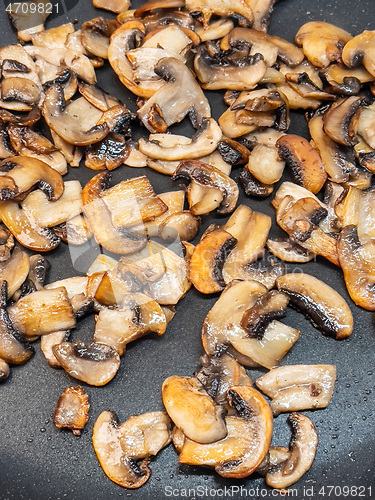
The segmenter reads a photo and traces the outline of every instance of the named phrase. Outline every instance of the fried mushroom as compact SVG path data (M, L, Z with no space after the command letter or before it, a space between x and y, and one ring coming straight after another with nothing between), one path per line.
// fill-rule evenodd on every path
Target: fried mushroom
M341 295L329 286L320 280L312 276L305 273L290 273L279 277L276 282L277 288L288 295L292 303L299 309L301 309L324 334L332 336L338 340L349 337L353 330L353 317L348 305Z
M89 416L88 412L90 407L88 395L82 387L79 386L75 387L67 387L60 396L53 414L53 420L55 425L58 429L67 428L72 430L73 435L80 436L82 431L88 420Z
M264 375L257 379L255 383L261 391L272 399L270 403L274 416L286 412L326 408L330 403L333 393L336 376L336 367L333 365L293 365L274 368Z

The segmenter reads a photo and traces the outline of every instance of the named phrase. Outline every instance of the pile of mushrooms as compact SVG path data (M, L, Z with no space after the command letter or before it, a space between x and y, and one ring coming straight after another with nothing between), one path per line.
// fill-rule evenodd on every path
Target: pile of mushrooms
M340 341L353 334L353 316L345 299L324 282L306 273L286 273L283 262L305 263L321 256L342 270L349 295L357 305L375 312L374 243L375 238L373 177L375 170L375 31L366 31L355 36L327 22L311 21L300 28L293 43L266 33L275 0L151 0L133 11L128 0L92 0L95 7L116 13L116 19L100 16L84 23L79 30L71 23L44 30L45 15L37 17L32 28L28 19L12 16L20 43L0 48L0 383L9 377L10 366L26 363L34 353L32 343L40 339L40 347L48 364L91 386L106 386L116 375L129 343L149 333L164 334L179 302L193 285L202 294L221 293L203 322L201 367L193 377L171 376L163 383L162 398L166 412L157 411L130 417L120 424L115 412L104 410L95 422L92 439L99 462L108 478L126 488L139 488L150 478L149 460L172 441L179 455L179 463L212 467L224 478L245 478L256 472L265 476L266 484L278 489L288 488L312 467L319 439L312 421L300 411L327 408L332 398L336 376L335 365L278 365L303 334L282 321L290 305L303 313L322 333ZM62 242L80 247L92 238L102 250L83 276L73 276L45 285L48 259L32 252L51 252ZM79 435L88 420L89 402L83 387L68 387L60 397L54 413L55 425ZM242 167L238 180L247 196L269 198L287 167L294 181L279 183L272 201L278 226L287 234L283 239L270 239L271 217L238 202L241 188L231 176L231 168ZM109 65L124 86L136 96L137 113L132 113L121 101L98 87L96 70ZM147 167L186 184L185 188L156 194L146 174L134 178L125 167ZM287 411L292 434L288 448L272 446L273 419ZM80 318L95 313L95 326L91 343L69 338ZM311 140L289 133L291 110L305 109ZM204 90L222 90L227 109L216 122ZM68 169L82 164L96 173L83 187L77 180L63 181ZM214 211L229 218L220 224L211 224L195 241L206 215ZM189 118L193 132L189 137L173 133L171 127ZM256 389L244 366L268 371L255 381ZM123 180L112 186L110 171L122 167ZM275 257L268 266L258 263L267 250ZM143 137L134 142L133 127L143 127Z

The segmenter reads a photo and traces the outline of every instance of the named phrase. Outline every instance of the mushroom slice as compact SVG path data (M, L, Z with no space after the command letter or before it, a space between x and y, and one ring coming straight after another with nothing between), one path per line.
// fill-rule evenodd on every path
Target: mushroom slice
M151 412L131 417L125 422L120 425L117 416L113 412L106 410L100 414L94 425L92 440L97 457L106 475L118 485L132 489L141 487L150 477L151 472L148 466L151 456L155 455L164 447L168 445L171 439L170 420L164 412Z
M237 279L246 280L251 280L258 281L268 289L272 289L275 285L276 279L280 276L285 273L285 267L283 263L274 263L271 259L271 265L269 266L256 262L257 263L248 264L244 267L237 270Z
M251 174L249 170L245 167L242 171L239 177L239 180L245 192L248 196L263 197L268 197L273 192L274 186L273 184L263 184Z
M117 13L126 12L129 8L130 4L130 0L93 0L93 3L94 7L107 10L119 14Z
M254 305L249 308L245 313L241 321L241 325L244 330L247 331L250 337L260 339L263 337L266 328L273 320L282 318L286 316L286 309L289 302L289 297L285 294L273 290L258 298Z
M200 218L194 215L189 211L183 211L171 215L168 217L159 225L158 236L165 241L175 241L177 238L181 241L190 241L194 239L198 232L200 224Z
M0 383L5 381L9 376L10 372L10 368L7 362L0 358Z
M102 197L109 184L109 175L105 173L101 173L92 178L83 189L82 193L83 199L83 209L84 213L87 218L89 226L92 231L97 242L107 250L114 253L121 254L128 254L141 250L146 244L146 240L143 236L138 236L123 229L117 229L113 226L110 213Z
M174 8L177 9L185 6L185 2L182 0L148 0L148 1L136 10L135 9L134 16L137 17L141 17L147 12L159 9L170 9Z
M51 50L47 47L24 46L26 51L32 58L41 57L48 63L59 67L63 64L69 69L75 73L77 77L90 84L96 84L96 77L94 68L88 57L78 51L66 48L58 48Z
M272 436L273 423L271 411L267 403L258 391L248 386L233 386L228 392L229 403L237 410L238 417L226 417L228 432L227 436L223 439L211 444L199 444L189 439L185 439L179 459L179 463L186 463L194 465L203 465L214 466L217 473L223 477L242 478L249 476L260 464L264 460L269 448Z
M263 55L269 67L275 64L277 57L286 64L290 66L295 66L300 64L304 58L303 52L297 47L294 44L276 36L269 35L262 31L255 29L235 28L230 34L221 41L221 49L226 50L241 43L246 43L251 45L251 54L259 53Z
M84 47L89 53L101 58L108 59L108 49L111 35L115 32L119 25L118 21L106 19L102 17L98 17L82 24L81 31L81 42Z
M138 115L142 122L149 131L153 133L160 132L165 132L168 127L175 123L179 122L189 113L193 124L196 128L200 128L205 118L210 118L210 107L207 99L200 88L191 72L184 63L173 57L168 57L160 60L155 67L155 73L167 81L138 111ZM183 88L184 90L183 96L180 95Z
M74 33L74 27L73 23L67 23L57 27L51 28L47 30L42 31L33 35L31 41L34 46L47 47L52 50L58 48L64 48L69 34Z
M245 57L239 60L238 64L228 62L224 64L217 62L218 57L214 58L203 44L198 50L194 60L194 69L203 89L210 90L226 89L235 90L251 90L261 81L265 74L267 69L267 65L262 55L258 53L254 55Z
M82 215L78 215L67 221L67 222L53 228L54 233L65 243L77 246L82 245L88 241L92 237L92 233L88 227L86 221L85 217Z
M298 481L310 468L314 460L317 446L318 446L318 437L314 425L309 418L304 415L292 412L289 416L287 421L292 430L292 434L289 445L289 458L281 466L277 467L266 474L266 483L274 488L281 489L287 488Z
M228 434L223 416L223 411L221 407L217 406L204 389L201 383L196 378L188 377L171 376L165 380L162 386L162 395L163 403L169 416L176 426L180 428L187 437L198 443L213 443L224 438Z
M177 191L171 191L159 194L159 197L168 208L166 212L160 215L153 220L149 222L145 223L146 230L149 236L155 236L158 234L158 230L159 226L163 224L170 216L183 212L184 208L185 195L185 191L181 190Z
M174 161L177 160L201 158L213 152L216 148L222 136L222 131L214 119L211 118L207 119L203 119L202 125L197 131L192 139L182 136L167 134L151 134L148 141L143 138L139 139L139 150L146 155L154 159Z
M10 3L8 13L17 31L17 35L20 40L24 42L30 41L35 33L38 33L44 30L44 22L52 11L49 6L48 0L42 0L37 4L33 4L37 6L34 12L32 6L27 1L19 3Z
M331 64L324 70L323 74L328 83L331 85L336 93L349 95L354 94L358 94L361 88L361 84L373 81L373 76L368 73L363 67L349 68L342 64Z
M0 358L7 363L16 364L22 364L29 360L34 353L34 348L24 340L14 326L10 318L6 309L7 297L7 283L3 280L1 283L0 296L1 305L0 312Z
M68 170L67 166L67 162L63 154L59 151L54 152L49 154L39 154L32 151L26 148L22 148L20 153L21 157L32 158L42 162L46 164L61 175L65 175Z
M41 337L40 346L41 350L49 365L54 368L60 368L61 366L53 352L53 346L60 344L63 342L68 341L70 333L69 331L58 331L43 336Z
M20 244L32 250L44 252L49 251L57 247L60 242L60 238L52 231L50 229L41 227L36 220L29 219L25 212L20 208L17 202L11 201L7 201L0 204L0 218L5 225L11 232Z
M332 62L341 60L341 53L344 46L352 37L348 32L330 23L313 21L305 24L300 28L295 37L295 41L297 45L302 46L303 51L308 60L315 66L323 68L327 67Z
M362 107L360 113L358 123L358 134L366 141L367 145L374 149L375 147L375 135L374 131L375 117L375 105L374 103L370 105Z
M255 146L251 153L247 164L245 167L260 183L270 185L279 181L283 173L285 165L285 158L281 157L279 159L276 147L259 144Z
M245 370L233 357L225 353L223 353L218 356L209 356L205 355L200 358L202 367L195 375L202 385L210 397L214 400L216 404L225 406L229 411L230 407L228 401L227 393L230 388L234 386L252 386L252 382Z
M347 41L342 51L342 60L344 64L350 68L356 67L362 62L367 71L373 76L375 76L375 66L374 62L375 44L375 31L369 31L365 30L362 33Z
M353 332L353 317L348 305L341 295L326 284L313 276L303 273L290 273L279 277L276 282L278 289L287 294L294 305L303 311L324 334L330 335L339 340L347 337Z
M202 21L205 27L213 14L214 15L224 17L239 16L244 18L244 24L247 26L252 25L254 18L252 10L245 0L240 0L231 2L227 2L224 0L205 0L201 1L195 0L186 0L185 5L186 10L191 13L201 12L202 16Z
M266 31L268 26L268 22L273 10L273 7L277 0L247 0L247 4L249 5L253 12L254 18L253 28L257 30Z
M89 411L90 405L88 396L85 390L81 386L75 387L67 387L60 396L53 414L53 420L55 425L58 429L67 428L72 430L73 435L80 436L82 431L88 420L89 416Z
M365 100L364 96L352 96L338 99L324 115L323 121L324 123L324 130L329 137L336 142L344 146L352 146L356 144L357 140L355 136L356 132L355 127L353 127L353 123L359 115L359 108L365 104Z
M362 246L358 236L357 226L349 225L342 229L338 239L337 245L340 264L343 270L345 282L350 296L356 304L368 310L375 311L375 296L374 287L375 279L373 271L374 266L373 247L373 240Z
M289 238L280 239L268 239L266 243L267 247L271 253L281 260L288 262L293 262L304 263L313 260L316 256L314 253L310 252L293 241Z
M173 180L181 178L192 180L203 186L211 187L222 192L223 196L218 212L224 214L232 212L236 205L239 193L237 184L227 175L226 175L216 168L212 166L196 160L184 160L178 166L173 176ZM203 213L198 206L190 206L190 210L195 215L199 215Z
M305 138L295 135L289 134L281 137L276 143L278 150L279 157L290 167L295 181L315 194L319 192L327 179L327 175L322 161L318 153L309 143Z
M334 100L334 96L330 93L324 91L311 80L310 76L306 73L291 72L285 74L285 80L291 88L299 94L304 98L309 99L326 100L330 101Z
M99 87L95 85L89 85L83 82L78 84L78 89L81 95L94 106L104 113L114 107L121 105L121 102L116 98L107 93Z
M225 285L222 272L224 264L229 254L235 246L237 240L228 232L223 229L217 229L204 236L195 248L190 261L190 278L192 283L200 292L205 294L218 292L224 289Z
M49 127L55 131L62 139L71 144L82 146L89 145L100 141L107 135L109 130L106 124L96 125L102 114L101 112L82 97L74 101L67 105L63 93L62 87L58 85L54 84L47 91L43 106L43 115Z
M327 209L313 198L302 198L293 203L289 198L284 198L284 201L278 206L276 215L277 221L281 228L288 233L290 238L309 251L322 256L336 265L339 265L335 238L318 227L319 222L326 218L328 213Z
M233 166L241 165L246 164L248 160L250 155L250 151L243 145L233 140L229 139L224 139L219 142L218 146L218 150L223 160L227 163Z
M15 156L3 160L0 164L0 170L6 173L5 177L10 178L14 183L17 195L24 193L36 185L45 192L50 201L56 201L61 197L64 191L64 184L61 175L44 162L34 158L28 158L21 156Z
M150 98L161 86L163 83L156 79L141 81L138 83L134 82L133 73L133 66L126 56L128 51L137 48L140 44L145 32L145 26L141 21L135 20L128 20L117 29L112 35L108 51L108 59L110 64L122 83L135 94L144 98Z
M96 171L101 170L107 170L111 171L117 168L125 162L129 154L129 147L123 135L112 133L110 132L102 141L86 147L85 167L86 167Z
M8 297L11 298L14 294L22 285L28 277L30 266L30 260L28 255L20 249L21 248L16 247L13 252L10 258L5 263L1 264L0 269L0 281L6 281L7 285Z
M266 242L271 225L271 221L270 217L259 212L252 211L251 208L244 205L240 205L221 229L227 232L237 241L236 245L224 262L222 270L222 274L225 285L236 279L246 279L246 267L263 256Z
M37 221L41 226L51 228L61 224L78 215L82 212L82 188L79 181L68 181L64 183L64 192L58 201L49 201L44 193L39 190L34 191L27 196L21 203L22 208L30 219Z
M264 393L272 399L270 403L274 416L284 412L326 408L329 404L331 400L334 388L336 377L336 367L333 365L294 365L290 366L284 366L272 369L266 374L256 380L257 387Z
M167 212L168 208L160 198L155 193L147 177L143 176L118 183L113 187L106 190L101 194L101 200L104 202L110 213L113 226L118 229L134 226L147 222Z
M152 281L148 281L146 286L147 294L149 295L161 305L175 305L187 292L191 286L189 273L188 262L183 258L167 248L161 247L156 251L160 253L165 269L164 273L158 280Z
M227 35L234 27L233 22L229 19L218 19L218 20L211 22L205 27L204 26L196 28L195 31L200 38L202 42L220 39Z
M125 353L126 345L148 333L154 332L161 336L165 332L167 324L165 315L159 304L146 295L139 293L128 293L124 298L119 309L102 309L99 313L96 323L94 337L94 341L108 345L116 350L121 357Z
M8 308L8 313L14 325L23 335L31 337L37 335L38 336L72 328L76 326L76 320L65 288L61 287L55 289L38 291L30 294L17 301L17 303Z
M106 345L97 343L86 343L78 341L75 343L64 342L53 347L53 352L58 361L66 372L73 377L90 385L99 386L103 386L112 380L118 371L120 364L120 358L116 350Z
M21 103L25 104L25 110L29 110L31 106L37 105L41 98L41 90L39 86L31 80L27 78L15 77L9 77L2 80L0 87L1 99L8 104L3 107L9 107L12 109L10 102L14 101L17 103Z
M27 127L20 127L16 125L10 123L8 126L8 132L11 143L13 148L19 153L21 152L23 147L25 147L37 153L44 154L49 154L57 151L57 149L47 138L40 134Z

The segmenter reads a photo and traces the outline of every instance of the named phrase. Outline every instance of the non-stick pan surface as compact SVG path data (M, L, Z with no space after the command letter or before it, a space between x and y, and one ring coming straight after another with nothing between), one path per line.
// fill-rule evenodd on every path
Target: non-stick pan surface
M273 497L260 476L238 481L221 478L209 469L178 465L177 455L172 446L162 451L151 464L152 472L150 480L139 490L126 490L110 481L102 471L91 444L93 424L102 410L112 409L123 422L131 415L162 409L160 390L163 380L170 375L191 375L197 370L202 352L200 330L203 319L216 300L217 296L204 296L192 289L177 306L177 314L162 337L152 335L130 344L115 380L103 388L85 387L91 400L90 419L81 437L56 429L52 421L52 414L58 398L64 388L78 383L63 371L50 369L36 344L36 354L24 367L13 367L10 379L0 386L0 500L88 499L92 500L126 497L145 500L157 500L167 498L251 498ZM327 409L308 413L319 433L319 444L315 461L310 471L291 489L292 498L375 498L374 464L375 446L374 430L375 356L374 314L356 307L347 294L341 271L319 257L316 261L297 267L327 282L348 300L355 319L355 328L351 339L339 342L321 335L301 314L288 309L286 323L302 331L301 338L281 364L328 363L337 365L338 376L332 401ZM355 35L365 29L375 29L375 0L281 0L275 7L270 26L270 33L292 40L299 27L307 21L318 20L331 22ZM99 250L94 246L83 257L71 256L67 246L62 244L48 256L51 263L49 282L85 272ZM113 173L113 182L147 173L157 193L179 188L170 178L147 169L133 169L122 166ZM108 65L97 71L99 83L103 88L125 102L131 109L135 110L135 98L124 88ZM67 13L48 21L47 28L77 19L80 23L100 15L109 15L93 8L90 0L79 0ZM5 45L18 41L6 15L5 8L1 1L0 44ZM275 419L274 445L287 445L290 436L285 415ZM246 197L241 189L240 202L273 216L270 197L262 201ZM82 322L73 334L74 339L90 339L94 330L94 318L90 317ZM213 115L216 120L225 109L221 92L209 92ZM93 172L82 166L78 169L71 169L65 179L79 179L83 185L93 176ZM290 132L305 135L307 130L303 114L293 113ZM211 222L224 222L223 218L214 214L204 218L200 234ZM249 371L254 380L261 372ZM271 231L277 235L278 229L275 222ZM296 270L295 265L289 264L288 271ZM236 179L239 171L234 169L233 175ZM190 131L182 125L179 130ZM240 491L230 488L239 485Z

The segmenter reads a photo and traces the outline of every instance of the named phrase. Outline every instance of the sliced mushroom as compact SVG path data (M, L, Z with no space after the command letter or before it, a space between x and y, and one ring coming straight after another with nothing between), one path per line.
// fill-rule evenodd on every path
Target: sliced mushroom
M133 294L128 293L125 297L119 310L111 309L102 309L99 313L96 323L94 338L95 342L102 343L114 348L121 356L125 353L126 345L150 332L154 332L161 336L165 332L167 324L165 315L158 303L141 293Z
M28 78L14 77L2 79L0 87L1 100L7 103L14 101L25 104L25 110L29 110L33 106L39 104L41 97L41 87ZM9 109L13 109L11 105ZM24 110L20 109L18 110L22 111Z
M298 481L310 468L314 460L317 446L318 446L318 436L314 425L309 418L299 413L291 413L287 421L292 430L292 434L289 445L289 458L279 467L277 467L266 474L266 483L274 488L280 489L287 488Z
M7 289L9 298L13 296L16 291L20 288L27 278L29 273L30 265L30 260L27 254L16 247L13 252L10 258L5 263L1 265L0 270L0 281L7 281Z
M39 154L32 151L26 148L22 148L20 154L22 156L28 158L33 158L46 164L61 175L65 175L68 171L66 159L60 151L58 151L48 154Z
M60 240L50 229L39 226L35 220L30 220L22 209L20 209L18 203L13 201L9 201L0 203L0 218L2 221L20 243L27 248L37 251L45 252L56 248L60 242Z
M8 13L10 15L12 22L17 30L17 35L20 40L24 42L27 42L31 40L34 34L44 30L44 23L51 12L49 5L48 0L41 0L34 12L28 2L14 3L10 3ZM39 10L39 5L41 6Z
M251 208L244 205L240 205L221 229L227 232L237 241L236 245L224 262L222 270L223 279L226 285L236 279L251 279L246 276L246 270L247 266L263 256L266 242L271 225L271 221L270 217L259 212L252 211Z
M236 239L228 232L223 229L218 229L209 233L202 239L195 248L190 261L190 278L193 285L202 293L214 293L223 290L225 283L222 272L224 264L229 254L233 249L236 244Z
M10 318L6 309L7 297L7 283L3 280L1 283L0 296L1 305L0 312L0 358L5 362L13 364L22 364L28 361L34 353L33 347L24 340L14 326Z
M65 287L61 287L55 289L38 291L30 294L17 301L17 303L8 308L8 312L13 324L23 335L28 336L43 335L58 331L69 329L75 327L76 321Z
M375 135L374 131L375 115L375 105L374 103L370 105L362 107L360 113L358 121L358 133L366 142L371 148L375 148Z
M285 294L273 290L258 298L254 305L249 308L245 313L241 321L241 325L244 330L247 331L250 337L261 339L263 336L266 328L273 320L282 318L286 316L286 309L289 302L289 297Z
M33 35L31 41L34 46L47 47L51 49L64 48L69 34L74 33L74 27L73 23L67 23L59 26L42 31Z
M97 242L107 250L114 253L121 254L127 254L135 252L144 247L146 243L146 239L141 236L138 236L124 229L120 230L116 229L112 224L111 215L104 201L101 197L108 187L109 181L109 174L101 173L92 178L83 189L82 193L83 199L83 209L84 213L87 218L89 226L93 233Z
M88 241L92 237L92 233L87 224L84 215L78 215L67 221L67 222L53 228L54 233L63 241L68 244L77 246L82 245Z
M43 115L49 127L68 143L81 146L92 144L100 141L107 135L109 130L106 124L96 125L102 114L101 112L82 97L66 105L61 86L54 84L47 91L43 106Z
M117 351L106 345L97 343L86 343L78 341L75 343L64 342L53 347L53 353L62 367L69 375L90 385L99 386L103 386L112 380L118 371L120 364L120 358Z
M162 386L162 393L163 403L169 416L176 426L180 428L187 437L199 443L212 443L224 438L227 434L222 408L216 405L204 389L201 383L195 378L187 377L171 376L165 380Z
M64 184L61 175L44 162L33 158L28 158L21 156L15 156L3 160L0 164L0 169L6 174L0 177L0 181L3 180L7 186L3 199L6 199L13 195L7 195L10 183L13 182L14 186L13 192L18 195L25 193L35 185L36 185L45 192L49 200L54 201L58 200L62 195L64 191ZM8 182L5 178L10 179Z
M226 421L228 429L228 435L223 439L211 444L199 444L189 439L185 439L179 459L179 463L186 463L194 465L203 465L214 466L217 473L223 477L242 478L249 476L260 464L264 459L268 451L271 442L273 425L271 412L267 403L258 391L248 386L233 386L228 393L230 403L236 410L238 417L227 417Z
M339 236L337 244L339 260L344 274L345 283L351 298L356 304L368 310L375 310L375 297L374 286L373 263L373 242L371 241L366 245L362 245L359 239L356 226L349 225L343 228Z
M251 90L260 82L266 73L267 67L262 55L258 53L252 56L245 57L237 64L226 62L226 64L220 64L211 55L205 46L203 45L199 48L194 60L194 68L203 89L212 90L224 89L239 90Z
M60 344L63 342L68 341L70 333L69 331L59 331L44 335L41 337L40 346L41 350L49 365L54 368L60 368L61 366L53 352L53 346Z
M327 175L321 159L317 151L311 146L307 140L296 135L288 134L280 138L276 143L279 156L291 169L295 182L301 185L315 194L319 192L327 179Z
M239 193L237 184L227 175L226 175L219 170L212 166L196 160L184 160L178 166L173 176L173 180L182 178L195 181L197 183L203 186L211 187L222 192L223 196L218 212L223 214L232 212L237 202ZM199 215L203 213L201 209L201 203L189 207L191 211L194 215ZM204 198L202 201L202 205L204 205Z
M252 47L250 54L260 53L264 55L265 60L269 66L273 66L275 64L277 57L283 62L291 66L295 66L300 64L304 58L303 52L297 47L294 44L276 36L272 36L262 31L255 29L235 28L230 34L221 41L221 47L223 50L227 50L233 46L242 43L250 44Z
M277 0L247 0L248 5L249 5L253 12L254 18L253 29L265 31L267 30L269 18L273 11L273 7Z
M167 212L168 208L160 198L155 193L147 177L143 176L118 183L113 187L106 190L101 194L101 199L105 204L110 213L113 226L117 229L126 228L147 222Z
M251 174L249 170L245 167L242 171L239 177L239 181L243 187L244 191L248 196L261 197L268 197L273 192L274 186L273 184L263 184Z
M347 67L351 68L356 67L362 62L367 71L373 76L375 76L374 54L375 50L375 32L364 30L362 33L347 41L342 51L342 60Z
M75 387L67 387L60 396L53 414L53 420L55 425L58 429L67 428L71 430L74 435L79 436L81 435L81 431L85 426L88 420L89 416L88 412L90 407L88 395L82 387L79 386Z
M332 91L339 94L343 94L347 95L358 94L361 89L361 84L369 82L373 80L373 76L368 73L363 67L352 68L348 68L342 64L330 64L324 71L324 76L327 81L332 87Z
M103 140L92 145L86 147L85 166L96 171L107 170L111 171L117 168L127 160L129 153L129 147L125 140L124 136L120 134L110 133Z
M292 365L275 368L256 380L256 385L261 391L272 399L270 403L274 416L284 412L326 408L329 404L331 400L334 388L336 377L336 367L333 365Z
M0 383L3 382L9 377L10 373L10 368L7 362L0 358Z
M232 30L234 26L233 22L229 19L220 19L211 22L206 26L198 27L195 31L200 38L202 42L220 39L228 34Z
M39 190L34 191L27 196L21 203L22 208L30 219L37 221L41 226L51 228L61 224L78 215L82 212L82 188L79 181L68 181L64 183L64 192L58 201L49 201L44 193Z
M323 121L324 123L324 130L329 137L336 142L344 146L353 146L357 141L356 136L356 127L353 127L353 123L359 115L359 108L365 104L365 98L362 96L352 96L350 97L338 99L324 115Z
M353 332L353 317L348 305L341 295L326 284L313 276L303 273L290 273L279 277L276 282L278 289L287 294L293 304L304 312L323 333L330 335L339 340L347 337Z
M295 37L296 44L302 46L303 51L308 60L317 67L325 68L332 62L341 60L341 53L345 45L352 37L348 32L336 26L329 23L313 21L305 24L300 28Z
M143 138L139 139L139 150L146 155L154 159L173 161L187 159L196 159L210 154L215 150L222 136L222 132L216 121L211 118L209 119L204 119L202 125L195 134L192 139L182 136L167 134L151 134L148 141Z
M285 165L285 159L278 156L277 149L273 146L268 146L260 144L255 146L251 153L247 164L245 167L261 184L271 185L279 181L282 175Z
M148 466L151 456L157 455L159 451L170 443L171 437L171 424L167 415L163 412L151 412L131 417L125 422L120 425L117 416L113 412L106 410L100 414L94 425L92 440L97 457L106 475L118 485L132 489L141 487L149 479L151 472Z
M10 231L4 227L0 226L0 263L2 263L6 261L10 258L11 252L14 246L14 238Z
M259 297L267 293L267 288L257 281L235 281L228 285L206 317L202 329L202 341L205 352L209 355L214 355L229 346L228 351L242 364L249 366L261 365L270 368L277 365L286 353L299 338L300 332L277 321L273 321L266 329L261 341L249 337L246 331L241 326L241 321L245 311L253 305Z
M112 12L117 13L126 12L129 8L130 4L130 0L93 0L93 3L94 7L111 11Z
M252 25L254 18L252 10L245 0L227 2L224 0L205 0L201 1L195 0L185 0L185 6L186 10L191 13L195 13L199 12L203 15L201 19L204 25L206 26L212 15L215 15L223 17L239 16L244 19L245 26Z
M119 25L118 21L106 19L102 17L98 17L82 24L81 31L81 40L82 44L89 53L101 58L107 59L109 43L111 35L115 32Z
M196 128L200 128L205 118L210 118L210 107L207 99L200 88L191 72L184 63L175 58L162 58L155 67L155 73L167 81L138 111L138 115L142 122L150 132L165 132L168 127L175 123L179 122L189 113L193 124ZM183 96L180 95L183 88Z
M202 367L195 375L209 395L215 402L216 404L225 406L228 411L230 409L227 392L234 386L252 386L252 382L245 370L233 357L225 353L218 356L209 356L205 355L200 358Z
M279 239L268 239L266 243L268 250L274 255L278 258L287 262L295 262L302 263L309 262L317 256L314 253L310 252L293 241L289 238Z
M184 241L190 241L194 239L198 232L200 224L200 218L189 211L181 211L183 212L178 212L166 218L159 226L158 234L160 238L166 241L173 241L177 239Z

